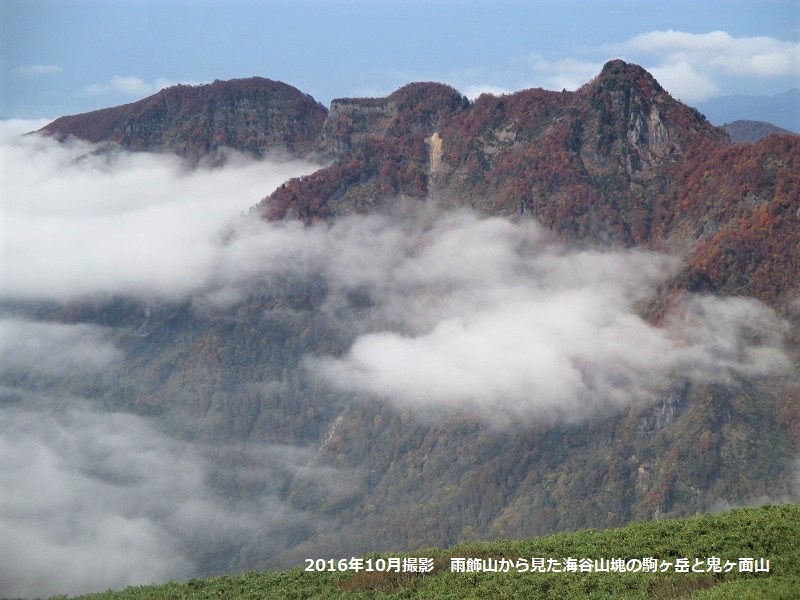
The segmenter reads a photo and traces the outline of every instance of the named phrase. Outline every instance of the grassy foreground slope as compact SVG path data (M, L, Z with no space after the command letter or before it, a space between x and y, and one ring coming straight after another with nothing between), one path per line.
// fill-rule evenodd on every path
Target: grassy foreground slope
M341 572L306 572L303 568L267 573L250 573L139 587L80 596L84 600L195 599L224 599L421 598L617 598L693 599L800 598L800 504L778 504L677 520L652 521L616 529L552 535L539 538L458 545L446 550L426 550L396 557L432 557L433 573ZM519 572L535 558L552 559L564 570L570 559L590 558L593 571L598 559L623 558L634 572ZM510 559L510 563L471 560L468 564L513 565L507 572L451 572L452 558L477 559ZM660 572L644 572L643 564L653 564L655 558ZM746 569L750 558L755 559L753 572L740 572L740 565ZM677 559L687 559L688 573L682 572ZM769 560L769 571L754 572L767 565L759 559ZM369 556L376 565L379 555ZM720 572L714 572L717 558Z

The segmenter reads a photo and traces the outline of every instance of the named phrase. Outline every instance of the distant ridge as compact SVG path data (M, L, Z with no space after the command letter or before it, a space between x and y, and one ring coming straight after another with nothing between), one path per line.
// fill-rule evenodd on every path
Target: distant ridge
M750 95L733 95L710 99L697 104L696 108L708 117L711 122L719 125L739 120L753 120L767 122L795 133L800 134L800 88L796 88L772 96Z
M726 123L723 128L734 143L754 143L772 134L787 135L800 135L790 131L762 121L742 120L738 120L730 123Z

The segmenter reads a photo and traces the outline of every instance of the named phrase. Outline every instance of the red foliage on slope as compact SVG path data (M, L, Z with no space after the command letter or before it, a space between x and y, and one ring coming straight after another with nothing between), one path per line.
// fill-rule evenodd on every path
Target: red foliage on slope
M305 155L314 148L327 114L325 107L292 86L268 79L253 77L196 86L179 85L167 88L138 102L77 115L61 117L39 131L62 140L72 136L92 142L115 142L128 151L168 151L195 160L220 148L227 147L259 156L278 151L297 156Z

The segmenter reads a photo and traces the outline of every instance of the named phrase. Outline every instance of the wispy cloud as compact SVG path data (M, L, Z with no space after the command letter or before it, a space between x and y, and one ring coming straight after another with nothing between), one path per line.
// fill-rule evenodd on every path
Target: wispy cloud
M535 54L530 57L530 66L533 72L533 78L537 86L555 90L565 89L570 90L575 90L596 75L601 70L603 63L590 60L583 60L576 58L564 58L552 60L546 58L540 54Z
M109 81L101 83L92 84L84 88L84 93L93 96L97 96L111 94L121 94L133 97L146 96L155 93L164 88L181 83L197 83L195 82L182 82L172 81L162 77L152 81L147 81L135 76L126 76L114 75Z
M751 79L762 81L778 78L796 78L794 86L800 83L800 43L767 36L737 37L723 31L700 33L667 30L642 33L622 42L606 44L584 51L582 56L548 57L540 53L533 53L528 60L529 73L521 77L517 74L516 90L522 87L541 87L554 90L574 90L592 79L609 59L620 58L639 64L651 72L670 93L684 101L700 101L724 92L726 83ZM476 69L473 77L467 70L462 73L463 87L469 97L475 97L482 91L506 93L508 85L491 85L482 83L483 73Z
M294 171L310 171L310 164L232 163L219 171L184 173L179 162L145 155L86 156L87 147L64 147L31 135L8 156L11 178L3 296L10 299L69 301L91 294L128 294L149 299L192 300L196 307L223 307L246 297L252 287L292 280L301 286L323 281L327 295L322 310L351 332L354 342L346 356L311 362L337 388L365 391L409 407L471 408L486 414L533 418L555 412L588 412L650 398L653 390L673 372L704 380L719 372L748 377L784 371L788 363L780 348L780 319L759 303L691 299L659 329L638 316L635 305L680 265L676 258L654 253L577 251L555 243L536 222L481 219L472 214L436 215L422 208L408 216L355 216L307 227L297 222L268 223L238 214ZM352 295L369 299L369 310L353 311Z
M22 66L13 70L14 73L27 76L50 75L59 73L64 71L63 67L53 64L35 64L37 65Z
M489 68L479 65L448 71L386 71L384 84L362 89L366 96L383 96L409 81L435 80L449 83L472 100L484 93L501 95L528 88L543 88L557 91L578 89L597 75L607 61L618 58L638 64L650 71L671 94L685 102L697 102L726 93L745 84L751 87L761 85L765 82L780 79L786 87L800 86L800 42L784 40L769 36L736 36L724 31L697 33L673 30L660 30L641 33L628 39L578 49L574 52L545 53L538 49L510 64L493 65Z
M679 61L674 63L666 64L648 69L665 89L678 98L687 102L698 102L715 96L720 93L720 86L716 81L714 77L700 70L690 63L685 61Z
M53 120L47 118L37 119L29 119L13 118L15 119L0 120L0 151L9 144L14 145L19 137L24 134L40 129Z
M123 354L108 339L108 334L101 328L83 324L42 323L10 318L0 318L0 375L16 371L54 375L81 374L106 370L123 360Z

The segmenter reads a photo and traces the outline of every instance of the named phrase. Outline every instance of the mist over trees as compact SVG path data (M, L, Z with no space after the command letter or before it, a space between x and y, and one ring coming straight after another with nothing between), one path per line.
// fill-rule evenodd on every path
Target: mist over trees
M386 98L336 100L297 157L254 158L252 148L214 149L213 169L194 156L137 151L119 140L100 146L79 139L81 119L71 121L70 135L6 137L1 151L7 170L0 324L0 459L3 463L0 535L22 550L0 560L0 587L17 595L74 593L170 578L296 565L307 557L324 558L615 525L631 521L712 511L721 506L798 498L797 461L800 426L798 378L800 142L794 136L771 136L754 145L734 146L698 113L672 99L648 73L615 60L578 92L527 91L469 101L441 84L409 84ZM172 89L160 99L183 96L199 116L207 95L242 101L260 86ZM107 131L117 131L115 117L150 119L109 108ZM107 555L120 560L93 567Z

